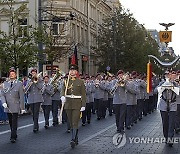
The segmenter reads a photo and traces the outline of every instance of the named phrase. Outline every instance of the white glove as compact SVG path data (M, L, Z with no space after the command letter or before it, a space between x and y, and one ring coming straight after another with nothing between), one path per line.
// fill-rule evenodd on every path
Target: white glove
M65 104L66 100L65 96L61 96L61 100L63 104L64 102Z
M85 111L85 107L81 107L80 111L83 112L81 111Z
M23 114L27 112L25 110L21 110L21 114Z
M5 103L2 104L2 105L4 108L8 108L7 104Z

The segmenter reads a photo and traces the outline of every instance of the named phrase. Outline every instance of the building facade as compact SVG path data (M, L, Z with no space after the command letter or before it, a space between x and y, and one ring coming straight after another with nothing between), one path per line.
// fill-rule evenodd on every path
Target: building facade
M106 1L102 0L15 0L13 4L14 9L18 9L19 5L26 4L25 8L23 13L27 16L27 20L25 25L22 25L23 29L26 25L29 25L38 26L39 20L38 20L40 15L42 20L42 24L52 25L49 31L53 36L57 38L58 43L54 46L60 46L64 47L59 50L67 50L66 55L62 58L58 60L53 62L53 68L59 67L63 71L67 73L75 45L77 46L78 52L78 60L79 72L83 74L88 74L92 75L96 73L98 69L97 62L96 54L94 49L97 47L96 41L96 37L98 34L98 30L101 25L102 27L103 20L110 12L113 7L117 7L120 4L118 0L110 0ZM9 9L7 3L0 1L0 30L8 32L8 17L7 19L8 9ZM52 70L50 64L43 64L43 72L50 74L51 70ZM75 16L72 21L70 14ZM53 20L57 17L63 20ZM43 49L46 50L46 46L43 46ZM39 15L39 8L41 11Z

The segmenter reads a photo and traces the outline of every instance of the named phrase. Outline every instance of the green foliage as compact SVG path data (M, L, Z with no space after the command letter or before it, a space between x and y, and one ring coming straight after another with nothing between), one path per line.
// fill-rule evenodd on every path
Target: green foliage
M9 33L3 32L5 31L0 31L0 53L1 65L1 69L3 72L7 72L10 67L18 68L21 70L25 69L37 63L37 59L38 49L36 41L34 38L35 30L32 26L27 26L29 25L22 27L20 26L20 22L26 21L27 23L27 17L26 19L28 13L25 12L26 7L24 3L18 8L15 11L13 8L13 1L12 1L8 3L10 15L8 15ZM24 12L23 14L21 13Z
M148 60L148 54L152 54L156 56L158 55L158 45L156 42L150 35L146 30L143 25L139 24L133 17L132 14L120 7L116 9L104 20L104 24L101 28L99 32L100 35L98 36L97 41L98 43L97 54L101 59L99 70L100 71L104 71L107 66L111 66L111 71L112 73L116 73L119 69L122 69L126 71L131 71L135 70L139 72L146 72L146 68Z

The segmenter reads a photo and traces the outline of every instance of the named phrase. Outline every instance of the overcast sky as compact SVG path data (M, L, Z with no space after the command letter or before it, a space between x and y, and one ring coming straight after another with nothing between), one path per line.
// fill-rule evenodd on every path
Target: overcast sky
M162 26L158 24L160 23L174 23L176 24L171 27L168 29L172 31L172 42L168 44L170 45L168 46L172 46L175 52L175 53L180 55L180 13L179 0L120 0L121 4L123 5L125 9L129 9L131 13L133 13L135 19L140 23L145 25L146 29L155 29L158 31L166 29Z

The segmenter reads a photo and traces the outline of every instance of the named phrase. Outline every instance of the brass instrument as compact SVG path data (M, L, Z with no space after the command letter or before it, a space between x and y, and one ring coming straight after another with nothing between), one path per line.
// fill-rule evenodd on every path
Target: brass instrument
M113 77L113 74L109 72L107 72L107 74L108 76Z
M28 92L33 83L37 83L39 78L41 77L42 73L41 71L39 74L37 74L34 76L30 73L28 77L30 78L30 83L27 88L25 92L25 94Z
M97 89L100 85L100 80L97 80L96 78L95 82L95 86Z
M125 87L127 81L129 76L129 73L125 73L127 74L124 74L122 78L117 80L114 86L110 91L109 93L112 95L114 95L114 94L118 87Z
M56 70L56 74L54 76L51 80L49 84L52 84L55 90L57 90L59 83L59 79L60 77L64 77L66 74L64 72L57 68ZM56 91L52 94L53 96Z

